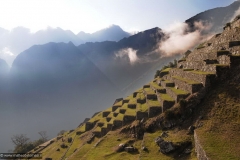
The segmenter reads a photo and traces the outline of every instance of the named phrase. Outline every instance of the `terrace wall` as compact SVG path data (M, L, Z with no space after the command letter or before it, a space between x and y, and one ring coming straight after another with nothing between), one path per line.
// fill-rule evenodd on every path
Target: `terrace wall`
M86 122L85 127L86 132L87 131L91 130L94 126L95 124L91 122Z
M162 113L162 108L159 106L149 106L148 111L148 117L151 118L156 116Z
M166 88L166 90L167 94L171 96L175 101L175 103L177 103L181 100L179 99L184 99L188 97L189 95L190 94L184 95L179 95L175 93L175 92L170 89L172 88Z
M148 116L148 112L145 112L137 111L136 116L136 120L142 120L143 118L147 118Z
M124 115L123 120L123 125L127 124L135 120L136 120L136 116L128 115Z

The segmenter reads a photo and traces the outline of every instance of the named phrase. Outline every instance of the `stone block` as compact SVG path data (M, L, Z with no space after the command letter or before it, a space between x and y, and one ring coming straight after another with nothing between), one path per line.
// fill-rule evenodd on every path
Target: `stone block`
M136 109L136 104L128 104L128 108L135 109Z
M136 113L136 120L142 120L143 118L147 118L148 116L148 112L144 112L138 111Z
M113 112L119 108L120 107L122 106L112 106L112 112Z
M107 117L110 113L110 111L103 111L102 113L102 117Z
M136 116L130 115L124 115L123 120L123 125L127 124L135 120L136 120Z
M86 122L85 127L86 132L87 131L91 130L94 126L94 123L90 122Z
M121 127L122 127L123 123L123 121L119 120L115 120L114 119L113 124L114 129Z
M151 118L156 116L162 113L162 107L160 106L150 106L148 109L148 117Z
M121 109L120 108L119 113L124 114L126 111L126 109Z
M172 107L175 103L176 102L172 101L162 100L161 102L162 108L162 112L163 112L168 109Z

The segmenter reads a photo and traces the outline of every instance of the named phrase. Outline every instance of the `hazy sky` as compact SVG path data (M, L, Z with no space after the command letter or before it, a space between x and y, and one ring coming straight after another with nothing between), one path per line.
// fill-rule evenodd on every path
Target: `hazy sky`
M235 0L0 0L0 27L10 30L11 29L18 26L23 26L31 29L32 33L45 28L48 26L53 27L60 27L66 30L71 30L75 33L82 31L88 32L90 33L114 24L121 26L125 31L140 31L156 27L164 28L175 21L183 21L198 13L212 8L230 5Z

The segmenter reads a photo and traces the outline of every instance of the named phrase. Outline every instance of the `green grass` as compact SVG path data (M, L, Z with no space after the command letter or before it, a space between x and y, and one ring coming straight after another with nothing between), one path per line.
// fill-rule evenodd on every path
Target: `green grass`
M161 71L162 72L167 72L167 73L173 68L167 68Z
M192 150L193 154L190 154L184 157L179 158L178 155L169 154L165 155L158 151L158 147L159 148L153 140L163 133L161 132L163 131L157 131L153 133L145 133L144 138L144 145L148 150L148 152L144 151L141 151L140 159L143 160L154 160L158 159L163 160L172 160L176 159L185 160L197 160L195 153L194 155L194 150ZM174 130L172 131L168 131L168 135L170 135L166 138L165 139L166 141L170 141L174 143L179 142L191 141L191 136L187 135L187 133L183 131L180 131Z
M133 94L132 94L128 96L124 99L129 100L133 98Z
M131 98L128 103L131 104L136 104L136 98Z
M189 93L183 90L174 88L175 87L170 87L173 92L178 95L185 95L189 94Z
M124 115L136 116L136 109L134 109L128 108L125 113Z
M112 106L107 109L104 111L108 111L112 112Z
M148 104L151 106L161 106L159 101L157 100L148 100Z
M84 132L85 132L85 129L86 125L84 123L84 125L78 128L77 131Z
M138 103L137 106L137 110L143 112L147 112L148 110L148 105L146 103L142 104Z
M114 106L121 106L122 105L122 101L120 101L116 103L115 102Z
M150 88L144 88L144 91L148 94L155 94L155 92Z
M157 83L153 82L151 82L150 85L156 89L165 89L163 87L158 85Z
M99 132L101 132L101 126L100 128L99 126L95 128L94 131Z
M123 159L130 160L134 160L138 159L139 155L140 154L136 153L133 154L125 152L125 151L117 153L116 150L116 149L120 143L125 143L129 141L131 139L129 138L128 138L115 132L110 132L110 133L105 136L106 137L101 138L100 143L95 147L91 147L89 151L85 153L82 157L78 157L79 159L90 160L114 160ZM141 142L139 139L138 141L134 142L133 145L135 147L139 150L140 150ZM93 145L97 144L95 142L99 141L99 139L97 139L93 144ZM120 141L116 140L119 139L120 139Z
M199 84L201 83L191 80L187 79L177 76L173 76L171 77L185 82L189 84Z
M123 120L124 114L119 113L117 116L116 118L115 116L115 120ZM113 120L114 120L114 119L113 118Z
M167 94L160 94L160 98L163 100L170 101L174 101L174 99L170 96Z
M165 84L170 83L174 83L168 80L164 80L164 83L167 83Z
M145 97L143 93L138 93L136 97L137 99L141 99L141 100L145 99Z
M188 71L195 74L208 75L214 75L216 74L212 72L208 72L198 71Z

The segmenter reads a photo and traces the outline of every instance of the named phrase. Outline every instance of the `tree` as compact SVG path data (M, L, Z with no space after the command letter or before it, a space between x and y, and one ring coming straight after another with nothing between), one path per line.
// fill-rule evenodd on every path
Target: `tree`
M16 134L18 135L13 135L15 136L11 137L12 142L17 146L20 146L21 147L25 145L25 143L26 145L29 140L29 138L27 138L25 134Z
M46 131L41 131L37 133L41 136L42 141L45 142L48 140L47 136Z

